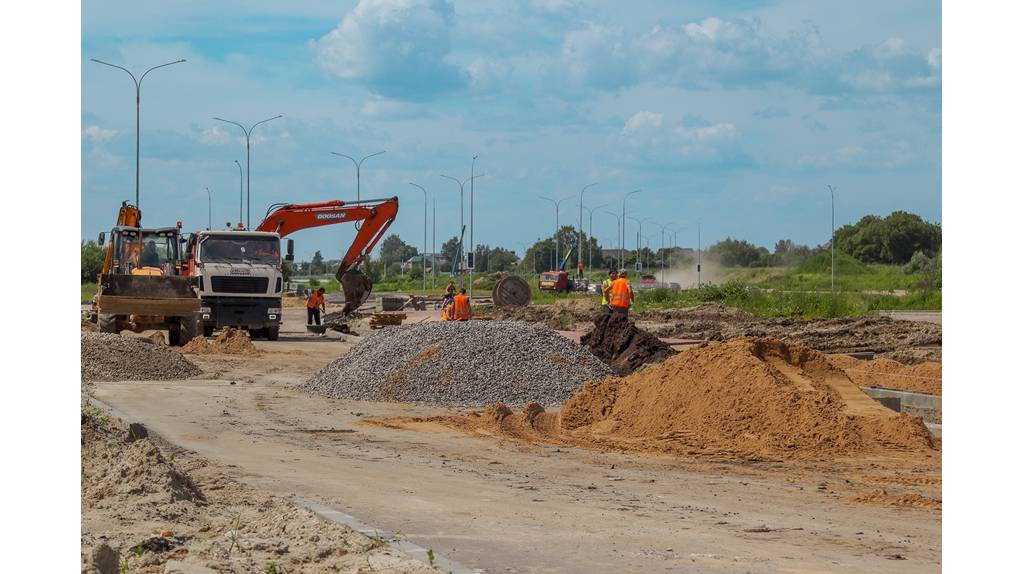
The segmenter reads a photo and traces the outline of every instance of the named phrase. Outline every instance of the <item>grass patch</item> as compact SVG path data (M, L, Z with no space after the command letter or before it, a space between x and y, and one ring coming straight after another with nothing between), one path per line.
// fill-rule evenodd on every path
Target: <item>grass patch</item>
M81 303L87 303L91 302L96 292L97 288L97 283L94 282L90 283L81 283Z

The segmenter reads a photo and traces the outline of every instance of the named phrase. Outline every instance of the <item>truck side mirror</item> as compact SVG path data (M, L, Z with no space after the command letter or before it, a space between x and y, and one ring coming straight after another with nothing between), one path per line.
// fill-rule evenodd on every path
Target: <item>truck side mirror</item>
M99 246L103 246L105 242L105 232L100 232L98 236L98 244Z
M288 239L286 244L287 248L287 251L285 259L290 262L294 260L294 242L292 239Z

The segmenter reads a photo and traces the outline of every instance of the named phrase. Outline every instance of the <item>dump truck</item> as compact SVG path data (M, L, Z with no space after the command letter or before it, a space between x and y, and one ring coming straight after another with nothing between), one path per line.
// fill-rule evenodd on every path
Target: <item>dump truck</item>
M116 225L111 230L108 244L105 233L99 233L99 245L106 245L103 267L99 275L97 292L93 300L93 315L101 333L116 333L126 330L140 332L144 330L167 330L168 343L175 346L184 345L198 334L198 314L200 301L191 280L184 272L181 254L182 239L180 221L175 227L141 228L142 213L138 208L125 200L120 208Z

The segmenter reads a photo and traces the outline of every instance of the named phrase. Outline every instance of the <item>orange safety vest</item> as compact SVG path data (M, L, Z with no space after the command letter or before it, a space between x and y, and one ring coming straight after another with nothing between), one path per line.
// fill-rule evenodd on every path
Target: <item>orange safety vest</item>
M318 292L314 291L309 296L307 299L307 309L313 309L319 307L322 302L322 298L320 297Z
M468 296L460 294L455 296L453 307L453 316L454 320L466 321L470 319L472 314Z
M611 307L624 308L630 308L632 301L632 295L628 278L618 278L612 283L609 304Z

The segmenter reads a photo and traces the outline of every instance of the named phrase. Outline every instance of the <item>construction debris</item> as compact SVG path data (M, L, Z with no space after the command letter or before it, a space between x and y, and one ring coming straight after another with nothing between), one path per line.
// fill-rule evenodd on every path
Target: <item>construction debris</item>
M345 355L319 371L301 388L311 393L338 398L426 403L453 406L481 406L497 401L518 406L534 401L547 405L558 404L564 401L586 381L604 378L612 371L585 348L544 327L515 321L468 321L464 322L433 322L393 327L381 330L357 344Z
M658 365L637 372L625 378L610 377L602 381L588 383L555 412L547 412L539 405L528 405L517 414L504 405L493 405L481 413L425 419L472 432L482 432L526 441L592 448L738 460L831 459L890 451L928 453L935 448L930 434L920 418L891 411L868 397L839 370L832 367L826 357L804 345L760 338L739 338L723 343L708 343L690 348ZM398 420L396 426L410 422Z
M408 316L404 313L398 313L383 312L379 313L374 313L369 320L369 327L372 329L380 329L386 326L392 326L401 325Z
M242 355L256 355L261 353L252 342L247 331L231 327L224 328L214 339L208 339L204 337L196 337L180 349L182 353L205 355L221 354Z
M607 312L598 314L594 321L594 328L582 337L581 344L587 346L593 354L608 364L619 375L626 375L649 363L660 363L677 352L649 333L637 328L631 319L622 314Z
M81 376L83 381L167 380L186 379L198 374L202 371L193 363L176 351L166 346L156 344L148 338L111 334L82 332L81 337Z

